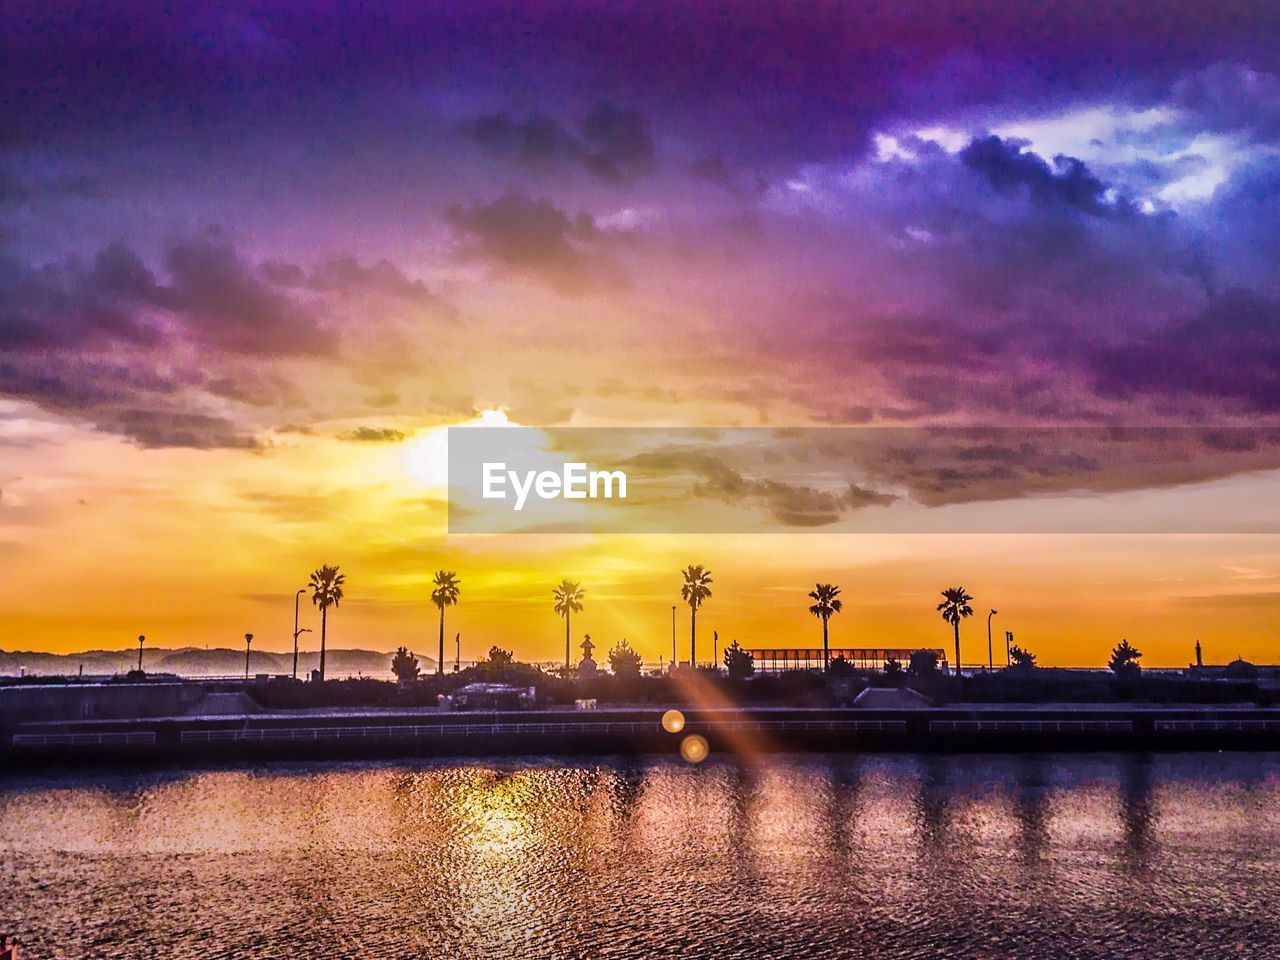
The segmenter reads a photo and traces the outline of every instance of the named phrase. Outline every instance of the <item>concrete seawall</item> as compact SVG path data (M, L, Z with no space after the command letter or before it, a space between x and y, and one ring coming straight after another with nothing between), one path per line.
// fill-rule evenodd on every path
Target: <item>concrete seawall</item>
M129 763L595 753L606 754L678 753L681 739L694 733L706 738L713 752L749 753L788 750L950 752L1110 750L1280 750L1280 710L1184 708L943 708L910 710L800 709L682 710L686 725L678 734L667 732L660 723L664 707L583 712L547 711L465 713L336 711L298 716L283 714L27 723L0 730L0 751L8 767L83 762Z

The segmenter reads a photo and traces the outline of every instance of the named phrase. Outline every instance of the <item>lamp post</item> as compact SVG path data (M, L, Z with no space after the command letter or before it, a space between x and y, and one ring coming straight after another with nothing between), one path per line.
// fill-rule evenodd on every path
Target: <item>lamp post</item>
M245 633L244 636L246 644L245 673L245 681L247 682L249 678L250 656L250 647L253 637L253 633Z
M307 628L299 629L298 623L299 615L299 605L300 597L305 593L307 588L304 587L297 590L295 594L295 612L293 636L293 654L292 679L297 680L298 654L298 640L301 632L312 632Z
M989 611L987 627L988 633L989 672L993 672L994 667L993 660L992 635L991 624L992 617L999 612L994 608Z
M676 635L676 616L677 606L672 604L672 650L671 669L674 669L677 664Z
M143 667L143 647L145 640L145 635L138 635L138 642L139 647L138 656L138 671L142 673Z

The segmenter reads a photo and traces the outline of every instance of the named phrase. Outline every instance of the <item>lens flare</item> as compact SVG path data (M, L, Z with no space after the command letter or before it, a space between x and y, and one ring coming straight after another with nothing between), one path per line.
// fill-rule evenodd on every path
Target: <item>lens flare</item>
M679 710L672 709L667 711L663 714L661 722L664 729L670 733L678 733L683 730L685 723L685 719L683 715Z
M705 760L709 753L709 743L702 735L692 734L683 739L680 746L680 751L683 758L690 763L696 764Z

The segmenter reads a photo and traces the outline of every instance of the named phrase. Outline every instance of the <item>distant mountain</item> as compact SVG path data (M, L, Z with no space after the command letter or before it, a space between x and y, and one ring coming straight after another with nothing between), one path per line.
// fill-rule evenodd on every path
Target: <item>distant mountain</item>
M24 670L29 675L66 675L81 672L90 675L109 675L125 672L137 665L137 651L105 651L97 650L65 655L59 655L41 652L10 652L0 651L0 675L18 675Z
M243 650L219 648L209 649L197 649L193 648L170 653L149 664L144 657L144 667L159 672L175 673L181 676L199 677L206 676L235 676L244 674L245 658ZM251 651L249 665L250 674L266 673L271 674L288 673L291 669L291 654L286 664L286 658L281 655L262 651Z
M112 651L95 650L61 655L32 651L0 652L0 676L34 675L38 676L113 675L126 672L137 667L137 653L136 649ZM170 673L193 678L242 676L245 668L244 650L232 648L203 648L188 647L179 649L144 648L143 665L147 672ZM355 675L390 680L391 653L358 649L329 649L326 654L326 674L331 680ZM249 674L288 675L292 669L292 654L251 650ZM319 664L319 651L304 651L299 654L298 676L305 679ZM433 658L418 657L422 672L434 671L436 662Z

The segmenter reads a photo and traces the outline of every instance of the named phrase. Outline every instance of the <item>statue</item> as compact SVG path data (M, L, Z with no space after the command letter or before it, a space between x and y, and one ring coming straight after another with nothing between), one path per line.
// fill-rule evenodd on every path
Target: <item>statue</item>
M593 677L597 672L597 665L591 654L596 646L591 640L590 635L586 634L583 641L580 645L583 652L583 657L578 666L578 673L580 678Z

